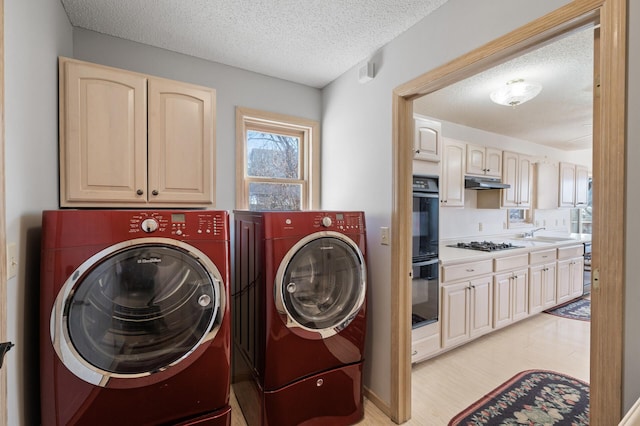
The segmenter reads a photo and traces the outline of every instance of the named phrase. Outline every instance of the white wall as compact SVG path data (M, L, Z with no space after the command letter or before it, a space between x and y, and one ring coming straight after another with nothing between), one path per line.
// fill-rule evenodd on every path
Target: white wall
M640 277L636 268L640 263L640 252L637 248L638 237L640 236L640 221L637 220L640 209L640 169L637 164L640 157L640 94L640 82L637 77L640 73L640 4L636 1L628 0L628 7L630 27L628 37L628 64L627 131L627 149L626 226L625 233L628 237L626 245L626 256L625 333L625 349L623 363L623 391L625 411L629 409L640 395L640 329L638 325L640 321Z
M8 353L3 367L8 371L8 411L9 425L38 425L39 417L38 323L39 315L39 265L41 210L58 208L57 166L58 162L58 129L57 56L72 54L72 29L59 1L12 0L4 2L5 12L5 156L7 241L17 243L19 268L18 275L7 282L7 324L8 338L17 345Z
M75 27L73 31L73 58L142 73L216 88L217 117L216 136L217 141L216 154L216 208L230 210L235 209L235 107L239 106L279 113L320 121L322 96L320 90L306 86L173 52Z
M535 2L524 0L450 0L432 14L382 48L372 57L376 70L375 79L365 84L358 84L356 66L324 89L323 134L323 209L363 209L366 214L368 237L370 308L365 375L365 384L383 401L390 402L390 306L391 270L390 246L382 246L379 242L380 226L391 226L392 200L392 147L391 132L392 122L391 99L394 88L436 67L460 56L567 3L566 0ZM499 20L494 13L499 10Z

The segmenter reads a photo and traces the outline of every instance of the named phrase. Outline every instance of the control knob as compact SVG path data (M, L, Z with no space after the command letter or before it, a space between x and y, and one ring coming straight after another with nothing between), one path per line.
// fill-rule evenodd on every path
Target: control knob
M322 220L322 226L326 227L330 227L332 225L332 221L330 217L323 217Z
M144 232L150 233L156 231L158 228L158 223L155 219L149 218L147 218L142 222L141 227Z

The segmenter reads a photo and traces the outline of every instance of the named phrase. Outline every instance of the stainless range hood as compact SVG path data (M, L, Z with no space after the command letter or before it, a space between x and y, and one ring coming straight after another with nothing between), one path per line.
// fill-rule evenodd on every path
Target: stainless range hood
M485 190L494 189L505 189L510 188L510 184L502 183L500 178L477 177L475 176L465 176L465 189Z

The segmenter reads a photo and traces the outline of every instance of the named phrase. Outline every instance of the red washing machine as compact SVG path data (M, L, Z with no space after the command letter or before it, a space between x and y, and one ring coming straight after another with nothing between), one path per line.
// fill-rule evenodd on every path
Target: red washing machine
M168 211L80 210L43 211L40 327L41 407L42 425L230 425L230 364L229 263L229 217L226 211Z
M234 215L235 273L232 307L234 323L234 359L232 377L234 391L248 425L332 425L352 425L363 418L362 374L366 325L366 300L365 221L363 212L326 212L316 211L259 212L235 211Z

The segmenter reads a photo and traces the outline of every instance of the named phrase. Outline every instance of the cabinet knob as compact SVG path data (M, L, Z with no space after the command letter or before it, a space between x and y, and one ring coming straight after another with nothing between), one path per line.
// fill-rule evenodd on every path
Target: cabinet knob
M152 195L157 196L159 194L158 190L153 190L152 193Z
M138 189L136 192L137 195L143 195L144 193L145 192L141 189Z

